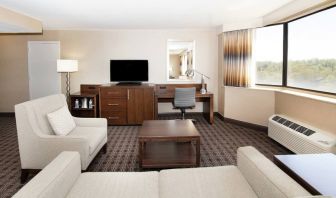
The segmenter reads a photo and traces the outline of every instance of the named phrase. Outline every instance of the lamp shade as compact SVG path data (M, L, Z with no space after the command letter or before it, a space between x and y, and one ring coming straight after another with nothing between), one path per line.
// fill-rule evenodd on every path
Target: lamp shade
M62 59L58 59L57 62L57 72L73 72L78 71L78 60L70 60Z

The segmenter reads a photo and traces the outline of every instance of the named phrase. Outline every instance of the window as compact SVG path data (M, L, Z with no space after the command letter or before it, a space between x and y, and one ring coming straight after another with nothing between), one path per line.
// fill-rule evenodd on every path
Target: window
M273 26L265 27L256 29L254 54L256 75L255 80L256 84L282 85L282 79L283 57L283 25L275 25Z
M336 8L332 8L288 23L288 63L287 86L315 90L319 91L336 93L336 22L335 24L336 16Z

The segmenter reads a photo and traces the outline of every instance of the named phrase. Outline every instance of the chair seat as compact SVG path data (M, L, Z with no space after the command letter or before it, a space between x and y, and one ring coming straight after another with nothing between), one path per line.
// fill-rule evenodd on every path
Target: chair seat
M221 167L215 167L182 169L162 170L160 173L160 197L165 198L237 198L257 198L256 194L243 176L237 167L233 166L223 166Z
M82 137L87 137L87 138L89 142L89 149L90 155L94 153L98 146L105 138L107 133L106 132L106 128L102 127L77 127L67 136Z
M128 173L117 172L91 173L89 172L81 174L74 186L67 196L69 198L83 198L87 197L112 198L132 198L136 197L147 198L159 198L158 176L158 172Z

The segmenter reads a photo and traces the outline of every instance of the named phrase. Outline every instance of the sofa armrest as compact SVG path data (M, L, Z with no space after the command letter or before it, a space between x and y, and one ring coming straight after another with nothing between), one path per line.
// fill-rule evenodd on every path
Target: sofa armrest
M47 198L66 197L66 196L72 188L76 182L81 173L80 162L80 157L77 152L73 152L65 151L60 154L49 164L28 183L16 193L13 197L18 198L34 197Z
M255 192L260 198L270 198L268 197L277 198L297 197L304 196L308 196L312 195L308 192L279 168L262 154L257 150L254 147L248 146L239 148L237 152L237 161L239 169Z
M37 159L35 160L39 161L39 159L41 159L46 162L50 162L53 159L60 153L63 151L75 151L79 153L81 158L82 166L82 167L86 167L87 159L89 155L89 141L86 137L82 137L76 136L77 137L66 136L44 135L39 138L39 141L38 148L34 150L39 151L36 153ZM41 154L39 157L38 153Z
M107 119L105 118L83 118L73 117L74 120L77 126L82 127L107 127Z

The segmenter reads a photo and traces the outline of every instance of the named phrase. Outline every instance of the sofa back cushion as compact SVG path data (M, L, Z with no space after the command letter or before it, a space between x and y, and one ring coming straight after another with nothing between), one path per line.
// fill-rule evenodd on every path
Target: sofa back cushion
M47 114L55 111L66 105L67 105L65 96L62 94L55 94L57 95L53 95L33 100L26 102L25 105L27 109L27 111L33 111L35 116L34 120L36 121L42 133L50 135L54 135L54 132L48 120L47 115Z
M255 192L260 198L282 198L306 196L312 195L308 192L279 168L272 162L254 148L250 146L239 148L237 154L237 161L239 169Z
M40 198L64 198L68 194L79 177L81 173L81 167L80 156L78 152L65 151L60 154L28 183L16 193L13 197L16 198L39 197Z

